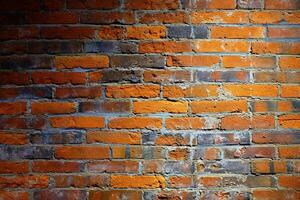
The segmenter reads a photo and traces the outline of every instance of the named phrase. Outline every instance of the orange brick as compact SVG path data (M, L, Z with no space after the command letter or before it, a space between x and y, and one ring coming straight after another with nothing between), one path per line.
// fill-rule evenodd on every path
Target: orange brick
M115 86L111 85L106 87L106 95L107 97L116 98L149 98L158 97L160 93L160 86L158 85L125 85Z
M199 183L201 186L208 187L216 187L220 186L222 178L220 177L210 177L207 176L203 177L199 177Z
M132 190L107 190L109 191L101 190L92 190L90 191L89 200L90 200L109 199L117 197L125 197L129 199L142 199L142 191Z
M125 8L129 9L144 10L152 10L159 9L157 10L164 9L168 9L170 10L175 9L179 7L179 2L176 0L127 0L125 3Z
M286 115L282 115L278 117L280 118L278 118L280 126L287 129L298 128L300 128L300 115L298 114L288 114Z
M126 132L108 131L89 131L87 134L87 143L98 143L117 144L140 144L141 142L141 133L130 132Z
M126 146L113 146L112 149L112 157L115 159L125 159L126 157Z
M4 190L0 190L0 198L4 200L8 200L12 199L17 200L29 200L29 193L26 191L12 191Z
M122 129L158 129L162 127L162 121L160 118L156 118L138 117L122 117L120 118L114 118L110 119L109 124L108 123L109 128Z
M155 142L156 145L173 146L186 146L190 144L190 138L189 136L177 135L170 134L166 135L157 135ZM170 119L171 118L167 118L166 121Z
M26 112L26 103L24 102L0 102L0 115L13 115L22 114Z
M170 150L168 153L168 158L171 160L187 160L189 155L189 152L187 148L177 148L173 150Z
M300 181L300 176L292 176L282 175L284 176L279 176L279 180L278 182L281 187L283 187L293 189L299 189Z
M231 23L229 24L236 23L248 23L249 21L248 16L248 12L244 11L198 11L196 12L192 12L192 16L191 17L192 23L198 24L201 23Z
M81 68L105 68L109 66L109 60L108 56L98 56L94 55L92 56L56 56L55 59L55 64L56 68L60 69L64 69Z
M300 13L297 11L293 12L285 12L283 13L283 17L284 21L288 22L286 23L295 24L299 24L300 22Z
M215 160L220 159L220 157L221 153L219 149L215 148L206 148L204 152L203 159L206 160Z
M5 174L24 174L29 172L29 163L27 162L22 162L4 161L0 161L0 173Z
M237 100L239 101L195 101L191 102L191 105L192 113L211 113L234 112L247 112L248 110L248 108L247 101L241 100Z
M211 67L219 63L219 57L215 56L193 56L185 55L182 55L178 56L169 56L167 59L167 66L174 66L183 67L187 66L194 67L200 67L204 66Z
M273 115L255 115L252 117L251 126L254 129L271 129L275 127L275 120Z
M176 23L188 23L188 14L182 11L178 11L172 12L173 11L169 11L167 12L162 12L164 13L159 12L151 13L141 13L139 17L139 22L142 23L150 24L151 23L163 23L167 24Z
M120 40L125 38L126 36L126 29L124 27L118 26L104 26L103 28L102 26L98 32L98 34L99 38L107 40Z
M154 42L143 42L139 44L139 52L142 53L174 53L187 52L191 52L192 50L190 42L182 41L156 41Z
M164 101L139 101L133 103L133 112L136 113L158 113L162 112L173 113L186 113L188 110L188 103L186 102L182 102Z
M50 123L52 127L57 128L103 128L104 126L104 119L103 117L85 116L66 116L64 117L51 117L50 119Z
M250 12L249 16L250 20L251 23L258 24L276 24L281 22L282 18L283 17L281 12L273 11L252 11L254 12Z
M221 121L221 128L227 130L242 130L249 129L250 127L250 121L248 117L244 116L233 115L231 116L227 116L222 118Z
M33 102L31 105L32 114L59 114L68 113L72 113L76 111L76 107L75 109L76 104L75 103L65 102Z
M262 68L274 68L276 65L276 61L275 57L268 57L250 56L227 56L223 56L222 62L223 60L223 66L227 68L239 67L243 67Z
M255 54L300 54L300 43L298 42L252 42L252 52Z
M255 38L263 38L264 36L265 28L263 27L257 27L253 26L245 27L239 27L233 26L235 27L225 26L215 26L211 28L211 37L214 38L227 38L232 39Z
M17 145L21 145L28 144L29 140L28 141L28 136L24 133L18 133L14 131L15 132L4 131L0 131L0 144Z
M281 57L280 57L279 61L279 65L281 69L287 70L300 69L300 57L288 56L283 56Z
M257 173L266 174L271 173L271 161L269 160L253 160L252 163L252 171L253 173Z
M194 43L194 51L199 52L206 52L211 53L216 52L245 52L245 53L249 52L250 47L250 43L246 41L235 41L217 40L199 40Z
M189 98L196 97L214 97L218 96L218 88L220 88L216 85L195 85L185 88L178 85L168 85L163 87L163 96L169 98L181 98L185 97Z
M187 82L191 80L191 73L190 71L182 70L148 70L144 72L144 81L147 82L159 83L172 82Z
M276 97L277 95L277 86L275 85L247 85L239 84L231 85L228 84L224 85L224 90L229 93L233 96L244 97L254 97L252 96L259 97Z
M176 130L180 130L197 129L203 129L205 126L205 119L201 118L193 117L176 117L172 118L166 118L166 127L167 129Z
M296 85L282 85L281 88L281 97L300 97L300 86Z
M196 0L194 8L203 9L203 8L212 9L234 9L236 6L236 1L234 0L225 0L221 1L217 0Z
M166 36L166 27L162 26L130 26L128 27L127 28L127 38L130 39L154 39L165 38Z
M166 186L166 182L164 177L162 176L137 176L119 175L112 175L111 178L111 186L114 188L165 188Z
M292 159L296 158L300 158L300 147L298 146L280 146L278 150L279 152L279 157L281 158Z
M298 38L298 37L300 34L300 28L292 28L276 27L268 27L268 37L273 38Z
M109 158L109 147L107 146L101 146L103 147L95 146L63 146L61 147L57 147L55 150L55 157L59 159L88 159L86 160L91 159L91 160L98 159L105 159Z

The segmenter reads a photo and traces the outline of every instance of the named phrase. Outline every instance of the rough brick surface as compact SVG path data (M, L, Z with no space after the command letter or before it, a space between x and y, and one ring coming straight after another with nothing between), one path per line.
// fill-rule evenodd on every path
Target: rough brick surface
M0 0L0 192L0 199L29 200L227 200L300 200L300 11L300 0L25 0Z

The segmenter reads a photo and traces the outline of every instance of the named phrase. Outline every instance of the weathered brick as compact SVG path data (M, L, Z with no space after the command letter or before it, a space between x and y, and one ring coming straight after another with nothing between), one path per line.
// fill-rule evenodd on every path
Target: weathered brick
M268 9L286 10L293 9L291 10L295 9L299 9L300 7L299 2L296 0L266 0L265 3L265 8Z
M233 96L242 97L258 96L256 97L276 97L277 95L278 89L277 91L277 86L273 85L251 84L247 85L243 85L237 84L233 85L226 84L224 87L225 92L229 92L227 93Z
M159 118L153 118L147 117L149 118L143 117L125 117L121 118L112 118L109 122L108 126L111 128L120 129L158 129L162 127L162 120Z
M108 41L104 41L90 42L90 41L84 43L84 51L88 53L137 53L137 44L133 42L124 42Z
M67 0L66 5L67 8L70 9L111 9L116 8L119 6L119 2L117 0L113 0L106 2L105 0L104 2L100 1L101 2L90 0L85 1L75 0Z
M238 0L237 2L238 8L253 9L259 9L264 7L264 6L260 0Z
M82 131L72 130L65 130L61 131L44 131L40 133L35 133L30 135L30 142L34 144L79 144L83 142L84 133Z
M207 52L208 53L229 52L235 53L236 52L246 53L249 52L250 47L250 43L246 41L235 41L215 40L199 40L194 43L194 51L203 53Z
M199 11L195 12L192 12L191 19L193 24L204 23L248 23L249 21L248 17L248 13L244 11Z
M289 128L291 129L294 128L299 128L300 126L300 122L299 124L300 119L300 115L296 114L285 114L287 115L283 115L279 116L278 120L280 125L282 128L287 128L285 129Z
M139 9L144 10L148 10L165 9L171 9L169 10L175 9L179 7L179 2L176 0L126 0L125 4L125 8L130 9L139 10Z
M249 72L243 71L197 71L196 73L196 77L194 78L200 82L204 81L205 82L247 82L245 83L249 82L250 78L250 76Z
M192 113L217 113L228 112L232 113L237 112L237 113L242 112L247 112L248 110L246 101L241 100L239 101L195 101L191 102L191 109Z
M294 98L300 97L300 86L296 85L282 85L281 88L281 97L287 97L285 98L292 97L296 97Z
M31 105L31 110L32 114L37 114L35 115L42 114L57 114L72 113L76 111L76 105L75 103L61 102L33 102Z
M150 42L143 42L139 44L139 52L142 53L172 53L191 52L192 50L192 48L190 42L182 41L152 41Z
M179 56L169 56L167 59L167 66L172 66L185 67L183 66L190 67L199 67L206 66L211 67L218 64L219 62L219 58L216 56L193 56L185 55L181 55Z
M49 183L49 176L43 175L35 175L23 176L19 175L21 176L9 177L3 177L5 176L0 177L0 187L3 188L18 188L16 187L25 188L44 188L48 187Z
M178 85L167 85L163 87L163 96L167 98L182 98L186 97L186 98L205 97L214 97L218 96L218 86L216 85L209 85L202 84L198 85L191 85L188 87L186 87Z
M208 30L207 26L201 25L199 26L169 26L168 29L168 34L167 34L169 38L185 38L194 39L192 38L199 39L204 39L208 37Z
M87 142L90 143L99 143L118 144L140 144L141 142L141 135L142 134L133 132L107 131L91 131L87 133Z
M32 171L35 172L43 173L47 172L66 173L81 172L83 169L83 164L78 162L74 162L56 161L34 161L32 167Z
M103 101L99 102L81 102L79 105L79 112L88 112L107 113L128 113L130 110L130 102L126 101Z
M115 175L111 176L111 183L112 187L117 188L124 188L128 187L135 188L164 188L166 187L165 178L162 176L134 176L118 175Z
M298 42L275 42L269 41L271 42L252 42L252 53L257 54L292 54L290 55L299 54L300 52L300 43Z
M283 18L283 17L281 12L273 11L252 11L254 12L250 12L249 17L251 23L258 24L275 24L280 23Z
M0 115L13 115L24 114L26 111L26 103L24 102L0 102Z
M36 191L34 193L34 198L37 199L48 199L64 200L79 199L83 199L87 198L87 195L85 191L81 190L73 190L75 189L70 190L66 190L50 189L46 189L48 190L44 190Z
M130 26L132 27L127 27L126 32L126 38L131 39L143 40L144 39L154 39L165 38L166 36L166 27L162 26Z
M113 82L111 83L120 82L128 82L137 83L142 81L142 71L140 70L104 70L106 71L96 72L91 72L90 74L90 78L89 82L95 83L100 82Z
M265 30L264 27L257 27L253 26L249 27L239 27L221 26L213 26L211 29L211 37L214 38L227 38L231 39L254 38L263 38Z
M22 162L4 161L0 161L0 173L3 174L24 174L29 172L29 163L27 162Z
M100 87L94 86L96 87L60 87L56 88L55 97L60 99L67 98L95 98L100 97L102 93L101 91L101 87Z
M155 12L147 13L143 12L139 13L139 17L138 15L139 21L141 23L149 24L156 23L164 23L168 24L177 23L187 23L188 21L188 14L182 11L169 11L167 12Z
M279 61L279 65L281 69L286 70L294 70L294 69L296 70L300 68L299 66L300 64L300 59L299 57L287 56L283 56L281 57L280 57Z
M25 191L13 191L1 190L0 193L0 198L4 199L8 199L23 200L28 200L29 198L29 193Z
M38 84L69 84L67 83L76 84L84 84L86 81L86 75L85 73L77 72L34 72L31 74L33 83Z
M95 36L95 31L93 28L89 27L49 27L45 28L42 28L41 31L41 38L50 39L93 39Z
M159 113L163 112L172 113L186 113L188 110L188 104L187 102L183 102L163 101L142 101L138 102L134 102L133 105L133 112L136 113Z
M163 68L165 64L165 60L164 57L160 56L148 55L117 55L111 57L111 66L114 67L126 67L124 68L132 67L159 68Z
M104 68L109 66L109 58L106 56L57 56L55 59L55 66L59 69L64 69L80 68Z
M50 123L52 127L57 128L103 128L104 126L104 119L103 117L93 116L66 116L64 117L51 117L50 119Z
M191 75L190 71L182 70L151 70L144 72L144 81L146 82L161 83L159 82L166 83L170 82L168 83L189 82L191 79Z
M91 190L89 196L90 200L105 199L113 199L116 197L124 197L124 198L140 200L142 199L142 193L141 191L133 190L112 190L108 191L100 190Z
M80 22L84 24L110 24L114 23L121 24L133 24L134 22L135 21L133 12L127 11L129 12L123 11L125 12L112 11L114 12L96 12L90 11L88 12L84 11L86 12L82 12L80 16Z

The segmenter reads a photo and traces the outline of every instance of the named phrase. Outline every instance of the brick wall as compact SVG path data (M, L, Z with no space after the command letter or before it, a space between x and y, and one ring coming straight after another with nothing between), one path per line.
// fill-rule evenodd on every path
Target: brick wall
M8 0L0 0L0 55L0 199L24 200L28 199L71 200L81 199L100 200L191 200L195 199L238 200L254 199L259 200L300 200L300 70L300 11L300 0Z

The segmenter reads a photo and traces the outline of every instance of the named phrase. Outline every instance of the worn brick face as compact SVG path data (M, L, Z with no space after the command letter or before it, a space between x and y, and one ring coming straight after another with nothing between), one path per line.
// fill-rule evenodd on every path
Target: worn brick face
M77 200L81 199L98 200L189 200L204 199L269 200L300 200L299 184L300 162L300 85L300 29L299 0L26 0L0 0L0 26L0 199L33 200Z

